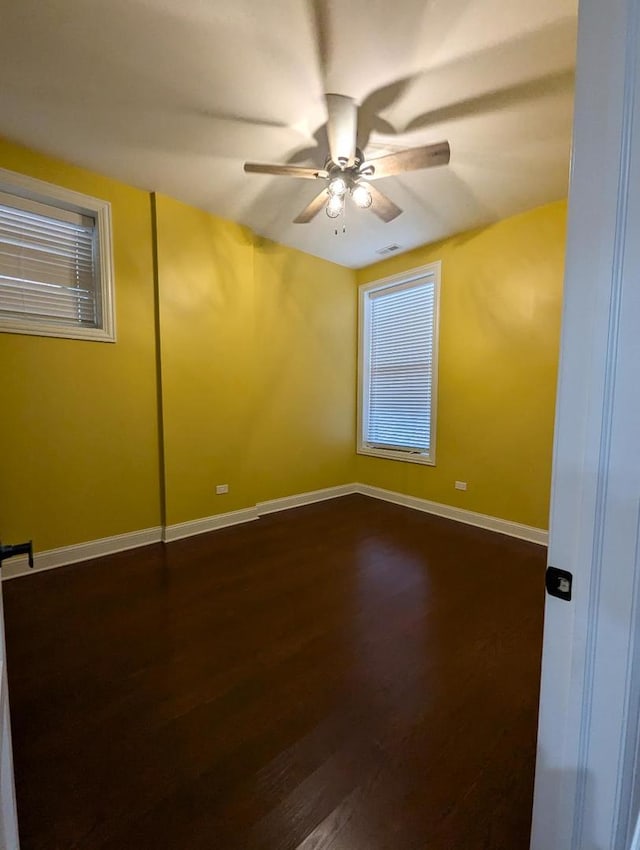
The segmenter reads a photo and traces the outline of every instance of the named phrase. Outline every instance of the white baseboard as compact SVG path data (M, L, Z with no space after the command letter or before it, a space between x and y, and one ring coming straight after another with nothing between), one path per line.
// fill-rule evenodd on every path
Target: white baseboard
M548 545L548 534L545 530L451 506L361 483L352 483L261 502L254 507L211 516L168 526L146 529L36 553L34 570L30 570L25 555L6 561L2 568L2 580L46 570L159 542L172 542L188 537L255 520L269 514L356 493L535 543L541 545Z
M258 510L254 507L215 515L194 520L166 526L162 538L164 542L173 542L184 538L259 519Z
M323 489L257 503L254 507L228 512L168 526L164 529L163 542L169 542L239 524L256 520L261 516L357 492L355 484L348 484Z
M2 581L19 576L41 571L53 569L58 567L160 542L162 538L162 527L156 527L127 533L35 553L33 570L29 569L27 557L22 555L8 560L2 565Z
M365 484L357 483L352 491L371 497L474 526L546 546L548 542L548 531L519 523L447 505Z
M259 516L265 515L339 497L359 492L357 484L345 484L290 496L257 503L257 511Z

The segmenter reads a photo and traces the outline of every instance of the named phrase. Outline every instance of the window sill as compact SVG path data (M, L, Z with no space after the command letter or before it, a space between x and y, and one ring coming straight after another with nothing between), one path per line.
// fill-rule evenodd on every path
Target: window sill
M358 445L357 454L372 457L431 466L436 466L435 456L424 454L412 454L407 452L373 448Z
M67 326L36 322L28 322L20 323L14 320L0 318L0 333L6 333L38 336L112 343L116 342L115 332L102 328Z

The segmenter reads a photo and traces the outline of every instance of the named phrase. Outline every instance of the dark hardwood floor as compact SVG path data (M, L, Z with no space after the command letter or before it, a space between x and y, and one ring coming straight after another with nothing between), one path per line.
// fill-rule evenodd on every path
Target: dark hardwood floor
M348 496L165 546L158 545L4 583L4 593L18 806L23 850L455 850L524 850L528 847L540 665L545 549L360 496Z

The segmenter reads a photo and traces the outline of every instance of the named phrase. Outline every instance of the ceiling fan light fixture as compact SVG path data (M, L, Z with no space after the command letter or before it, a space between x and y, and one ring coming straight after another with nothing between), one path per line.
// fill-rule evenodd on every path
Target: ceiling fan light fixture
M329 193L334 197L341 197L345 195L348 189L347 181L343 177L337 176L330 180L328 187Z
M274 176L278 175L302 179L322 180L322 188L318 193L293 220L295 224L309 224L324 208L328 217L335 220L344 213L347 195L351 195L353 201L359 208L371 210L377 218L386 223L393 221L402 213L402 209L376 187L375 180L448 164L451 153L448 141L402 149L366 161L362 150L358 146L358 105L352 97L328 92L325 96L327 111L327 133L328 149L323 168L286 164L244 163L245 172Z
M338 218L344 209L344 197L341 195L332 195L329 199L326 208L326 213L329 218Z
M353 200L358 207L365 209L371 207L372 203L372 195L365 185L356 185L352 190L352 196Z

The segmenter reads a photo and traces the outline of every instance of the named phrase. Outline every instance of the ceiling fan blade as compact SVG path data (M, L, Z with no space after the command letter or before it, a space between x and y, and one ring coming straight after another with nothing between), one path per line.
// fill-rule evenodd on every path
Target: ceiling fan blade
M325 189L323 189L301 212L294 220L294 223L308 223L317 215L326 203L329 197L329 192Z
M387 223L398 217L403 211L394 202L372 185L366 185L372 197L371 211L375 213L380 218Z
M412 148L365 162L361 167L360 172L366 174L368 180L373 180L406 172L448 164L450 160L450 147L448 141L416 148ZM373 173L367 173L367 168L374 167Z
M250 173L257 173L282 176L287 176L305 179L315 179L319 177L328 177L327 172L320 170L316 168L291 165L276 165L253 163L248 162L244 164L244 171Z
M327 94L326 99L328 114L327 132L331 159L336 164L344 166L351 166L355 162L357 125L357 103L351 98L336 94Z

